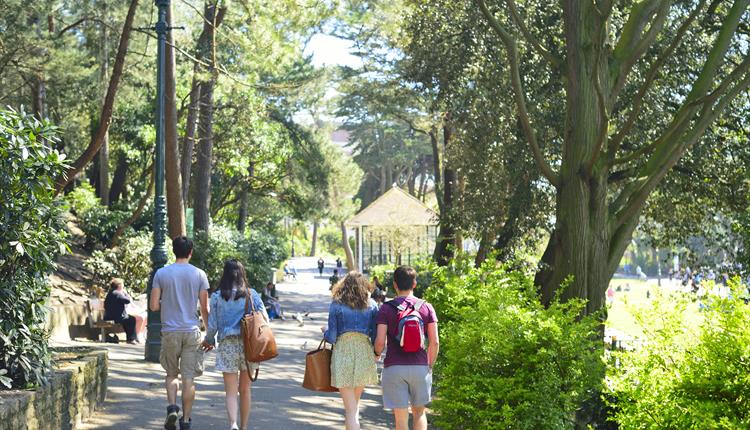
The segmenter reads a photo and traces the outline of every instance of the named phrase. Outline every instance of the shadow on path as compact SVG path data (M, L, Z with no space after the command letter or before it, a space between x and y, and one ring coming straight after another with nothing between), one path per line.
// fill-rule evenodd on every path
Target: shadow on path
M280 301L288 316L307 313L303 325L293 318L273 321L273 328L279 348L279 357L261 365L259 380L252 385L253 399L250 428L259 430L314 429L344 428L344 411L342 401L337 393L317 393L302 388L305 354L318 346L322 336L320 327L326 325L327 311L330 301L327 278L332 270L328 266L323 278L318 277L314 259L294 260L299 276L297 282L278 285ZM104 344L109 350L108 397L104 408L80 428L87 429L123 430L140 429L162 429L166 403L163 385L164 371L158 363L146 363L143 358L143 346ZM227 429L222 376L214 368L215 355L212 351L206 355L204 376L197 378L197 396L193 412L193 429ZM382 408L380 387L368 387L362 399L361 422L363 429L387 429L392 417Z

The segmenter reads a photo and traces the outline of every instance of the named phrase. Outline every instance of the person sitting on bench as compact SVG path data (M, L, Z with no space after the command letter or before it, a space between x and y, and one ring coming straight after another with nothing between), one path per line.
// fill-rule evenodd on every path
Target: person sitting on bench
M140 343L136 334L136 320L134 316L128 315L125 308L131 301L130 296L125 292L123 279L119 278L113 278L109 284L109 291L105 299L104 306L105 310L104 317L105 320L111 320L122 325L126 334L127 343L132 344Z
M280 304L278 300L275 286L273 283L269 282L264 288L262 292L261 297L270 319L284 319L282 310Z

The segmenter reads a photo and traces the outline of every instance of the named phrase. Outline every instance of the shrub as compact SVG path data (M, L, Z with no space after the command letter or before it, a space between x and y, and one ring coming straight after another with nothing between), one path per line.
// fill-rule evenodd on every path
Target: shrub
M648 340L636 351L618 353L619 367L611 369L610 386L615 418L622 429L661 429L672 428L729 429L750 428L750 312L750 308L741 297L747 290L737 282L730 282L732 293L729 297L708 296L708 306L702 311L702 321L690 321L685 311L688 306L698 306L682 293L669 296L657 294L650 307L634 311L636 318Z
M90 210L101 205L101 201L96 195L94 188L89 183L83 182L72 191L65 196L65 200L68 205L71 212L77 216L81 217L84 214Z
M412 267L417 271L417 285L414 290L414 295L421 298L427 289L431 285L433 278L433 273L437 267L435 263L430 260L416 262ZM379 280L382 285L387 286L388 292L393 293L393 273L398 266L396 265L381 265L370 268L370 276L378 276Z
M242 262L246 269L248 281L253 288L260 290L271 278L271 268L276 268L286 257L285 247L277 235L257 230L250 231L246 237L233 228L223 225L212 225L207 238L203 232L196 236L193 263L205 271L207 275L212 288L216 288L220 279L225 261L230 258L236 258Z
M91 282L104 289L111 278L116 277L123 278L127 287L132 293L137 294L145 292L152 269L150 254L153 244L152 232L147 231L129 233L121 239L119 244L116 248L93 251L92 256L83 264L94 274ZM169 262L174 262L174 257L171 250L171 241L167 245Z
M111 209L105 206L97 205L90 208L79 216L79 226L85 234L86 240L85 245L86 249L91 250L108 246L114 234L120 226L132 215L126 211L115 209Z
M84 247L90 251L110 246L113 235L117 230L131 215L134 210L126 205L109 207L102 205L100 199L96 196L94 188L89 183L82 183L64 197L70 211L78 217L79 227L84 232L86 239ZM131 234L135 231L143 231L151 229L151 221L153 217L153 205L148 205L141 215L133 222L126 232Z
M344 256L344 252L342 244L342 234L340 229L336 226L328 226L320 228L318 240L319 241L318 245L320 250L319 254L326 254L343 257Z
M436 413L434 422L439 429L557 429L574 428L576 411L580 404L596 394L601 383L602 366L601 345L598 334L599 322L594 316L579 318L585 303L575 300L565 303L556 302L547 308L541 305L530 275L496 266L493 258L477 270L473 268L470 260L462 257L457 260L454 267L437 269L433 283L424 296L434 305L440 322L441 354L435 370L436 398L432 405Z
M0 189L3 197L0 201L0 295L0 386L21 388L35 386L45 382L50 366L50 355L48 349L48 334L44 328L47 310L46 304L50 291L46 276L54 267L54 257L65 248L64 231L59 215L61 206L54 198L54 179L65 170L64 157L49 146L55 142L53 127L23 114L12 111L0 111Z

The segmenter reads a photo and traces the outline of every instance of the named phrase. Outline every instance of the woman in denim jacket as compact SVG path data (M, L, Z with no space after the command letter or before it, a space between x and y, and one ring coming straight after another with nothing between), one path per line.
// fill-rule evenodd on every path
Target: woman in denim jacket
M258 363L249 363L252 368L248 369L243 350L243 344L240 334L240 322L245 313L246 297L250 297L256 310L261 310L267 322L268 317L259 294L248 286L245 270L242 264L236 260L228 260L225 264L223 274L217 291L213 293L210 299L210 309L206 337L203 343L204 349L213 349L217 338L219 343L216 359L216 370L223 373L225 392L226 407L231 429L247 429L251 403L250 380L249 373L257 369ZM240 415L238 423L238 391Z
M346 430L359 430L359 410L360 398L366 385L377 384L377 363L373 348L373 342L376 334L375 321L378 309L376 304L370 297L371 285L362 274L357 272L351 272L333 287L333 300L329 308L328 326L324 333L325 340L333 345L331 365L331 384L339 389L346 410Z

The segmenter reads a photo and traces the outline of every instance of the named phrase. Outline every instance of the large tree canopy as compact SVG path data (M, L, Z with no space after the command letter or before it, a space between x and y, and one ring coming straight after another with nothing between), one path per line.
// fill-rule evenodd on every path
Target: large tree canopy
M505 47L505 61L496 65L507 72L514 105L528 148L545 178L556 190L555 225L537 277L545 302L551 300L567 275L575 279L561 295L588 299L587 312L603 307L604 291L632 236L648 198L687 151L697 145L721 146L721 142L707 137L707 130L730 109L748 109L745 94L750 84L749 25L748 1L643 1L627 4L608 1L581 2L563 1L542 8L534 2L474 0L488 30L485 42ZM553 80L563 83L562 104L550 106L546 100L529 95L522 67L528 62L547 70ZM564 108L564 116L559 123L539 122L533 112ZM543 138L545 131L553 138Z

